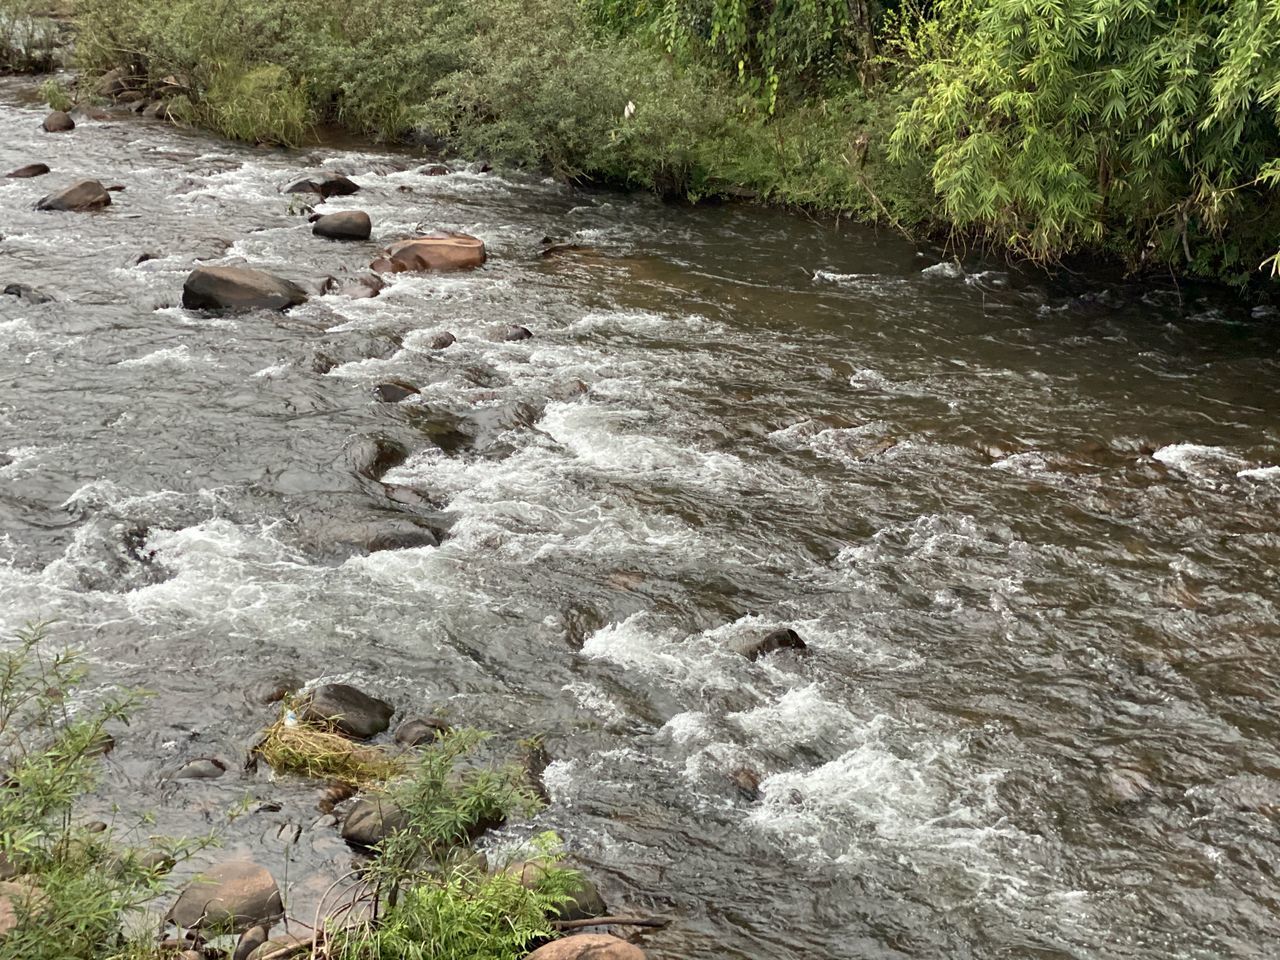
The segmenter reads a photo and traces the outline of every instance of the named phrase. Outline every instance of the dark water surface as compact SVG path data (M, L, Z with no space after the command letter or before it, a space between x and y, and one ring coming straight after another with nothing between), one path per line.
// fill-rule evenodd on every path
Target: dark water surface
M0 297L0 628L57 617L56 637L89 650L95 688L144 685L155 693L109 759L104 798L172 833L200 833L246 796L282 805L238 818L215 857L247 853L273 869L303 916L352 856L316 811L317 785L235 772L215 781L163 781L186 758L217 754L237 768L243 743L273 715L243 691L277 675L348 680L394 702L403 716L433 711L516 738L546 734L552 802L533 828L558 830L617 910L670 914L677 922L645 943L656 960L796 958L1265 958L1280 954L1280 631L1276 612L1280 493L1280 325L1233 301L1134 286L1065 286L995 270L954 276L895 236L743 207L690 209L479 172L427 177L408 156L340 150L265 152L138 121L84 122L71 135L47 136L12 94L0 111L0 168L43 159L56 173L35 181L0 181L0 281L28 283L58 297L43 306ZM176 305L195 257L254 264L296 278L356 273L377 247L316 240L280 188L320 167L351 173L363 190L324 209L365 208L385 241L424 225L473 232L490 246L489 266L468 276L400 276L377 300L322 296L287 315L201 316ZM35 213L37 197L82 175L127 187L101 215ZM750 662L731 651L735 640L784 624L802 633L812 653ZM411 457L378 481L359 468L375 435L403 443ZM372 539L425 524L448 532L441 546L368 552ZM391 375L418 383L422 397L396 406L374 402L370 387ZM752 801L729 778L742 767L759 772L762 797ZM540 258L544 235L573 240L592 249ZM518 322L537 334L526 342L494 342L491 328ZM459 342L435 352L430 334L447 328Z

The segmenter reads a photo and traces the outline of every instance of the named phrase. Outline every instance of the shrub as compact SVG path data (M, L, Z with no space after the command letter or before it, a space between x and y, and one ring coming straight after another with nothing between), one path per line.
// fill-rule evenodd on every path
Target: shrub
M0 756L5 780L0 788L0 857L16 875L25 875L40 891L0 944L0 957L28 960L99 960L113 955L122 943L121 915L156 896L161 878L133 857L118 855L109 832L92 833L73 816L76 800L94 786L108 721L125 721L137 698L128 695L107 699L95 708L71 708L72 696L86 675L75 654L50 651L42 629L22 631L0 655Z

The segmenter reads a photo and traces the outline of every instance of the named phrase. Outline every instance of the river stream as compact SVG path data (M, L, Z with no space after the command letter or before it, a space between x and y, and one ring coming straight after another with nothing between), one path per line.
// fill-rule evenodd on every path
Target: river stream
M0 182L0 279L46 292L52 303L0 297L0 630L51 618L53 638L88 652L92 693L139 686L152 692L111 753L97 808L123 824L151 812L157 832L193 835L220 826L224 847L201 862L242 852L269 867L303 916L353 856L316 808L317 784L239 770L245 746L274 713L245 692L277 678L345 680L396 704L398 717L431 714L496 731L500 745L545 736L549 807L489 841L498 845L553 828L618 911L669 915L674 923L641 941L656 960L853 960L994 958L1164 960L1275 957L1280 950L1280 629L1276 613L1280 494L1280 322L1224 294L948 263L892 233L739 205L690 207L467 167L428 176L424 158L371 147L259 150L140 119L84 120L68 135L39 132L41 114L11 85L0 91L0 168L47 161L52 175ZM321 295L287 314L206 315L180 308L182 280L196 263L246 263L296 279L360 274L380 247L420 226L466 231L486 241L490 262L471 274L399 276L374 300ZM368 210L375 240L351 245L317 239L284 185L320 169L350 174L362 190L319 208ZM101 214L36 213L38 197L83 176L125 188ZM792 626L809 646L750 661L733 650L743 637ZM232 768L218 780L168 779L187 758L217 755ZM409 457L380 477L366 469L373 442L401 444ZM398 405L376 401L371 387L391 377L412 381L422 393ZM441 544L370 550L426 528L442 534ZM524 324L534 338L508 343L494 329ZM545 236L577 246L543 257Z

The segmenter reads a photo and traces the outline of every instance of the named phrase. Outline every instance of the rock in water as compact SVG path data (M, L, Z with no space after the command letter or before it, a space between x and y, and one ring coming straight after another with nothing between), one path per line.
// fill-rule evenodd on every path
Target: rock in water
M37 202L36 209L50 211L88 211L101 209L112 204L110 194L100 182L95 180L81 180L62 190L44 197Z
M422 271L441 272L471 269L481 266L486 260L485 244L477 238L458 233L439 232L393 244L386 252L371 265L372 269L382 272L399 272Z
M53 111L44 120L42 126L45 131L50 132L66 132L74 129L75 125L74 121L69 114L63 111Z
M184 929L202 929L239 933L259 925L269 929L283 914L281 896L277 885L269 871L252 861L230 861L211 868L185 888L169 912L169 918Z
M781 628L759 637L749 639L735 645L736 651L749 659L754 661L767 654L783 649L790 649L802 652L807 651L807 646L802 638L791 628Z
M373 848L390 835L404 829L408 824L408 815L396 805L385 799L362 799L354 805L345 818L341 833L343 840L358 847Z
M417 387L403 380L390 380L376 384L373 389L373 393L376 400L387 403L397 403L411 396L421 393Z
M362 211L344 211L320 216L314 223L313 232L316 236L339 240L369 240L371 233L371 221L369 215Z
M187 309L252 309L257 308L281 311L306 301L306 293L294 283L261 271L239 267L199 267L190 274L184 283L182 304Z
M44 175L50 173L50 168L45 163L31 163L18 168L6 174L6 178L12 178L19 179L32 178Z
M389 703L366 694L354 687L346 684L325 684L312 691L303 708L303 718L312 722L331 724L341 732L355 738L367 739L387 730L394 709Z
M333 196L344 196L351 195L359 191L360 187L355 183L345 176L336 174L323 174L317 177L299 180L285 188L285 193L315 193L326 199Z
M396 743L406 746L417 746L434 742L438 736L451 730L448 724L437 718L412 718L399 725L394 736Z
M616 937L600 934L576 934L544 945L527 955L526 960L645 960L646 956L641 949Z
M27 304L36 305L54 302L55 298L25 284L15 283L6 285L2 293L7 296L12 296Z

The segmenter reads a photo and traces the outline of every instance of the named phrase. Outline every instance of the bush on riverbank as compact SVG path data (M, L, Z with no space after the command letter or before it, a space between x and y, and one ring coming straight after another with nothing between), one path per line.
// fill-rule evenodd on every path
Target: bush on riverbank
M5 767L0 799L0 956L33 960L103 960L123 950L122 915L152 899L161 888L160 871L141 858L115 846L110 831L85 824L74 815L75 803L96 783L98 763L107 743L105 724L126 719L135 701L130 695L110 699L91 709L70 707L72 697L85 678L75 655L49 650L41 630L22 632L0 655L0 756Z
M1045 262L1076 253L1109 252L1132 265L1242 281L1274 264L1280 148L1280 9L1246 0L1216 0L1188 11L1175 4L1074 0L1043 7L1018 0L798 0L766 5L746 0L667 0L632 4L611 0L432 0L221 0L215 1L78 0L79 59L91 73L122 65L156 80L169 75L187 92L172 105L176 115L239 139L295 143L317 122L337 122L363 134L421 140L503 163L696 198L725 192L893 223Z

